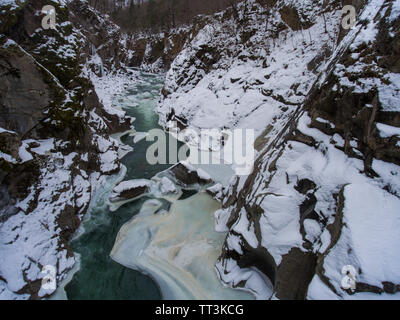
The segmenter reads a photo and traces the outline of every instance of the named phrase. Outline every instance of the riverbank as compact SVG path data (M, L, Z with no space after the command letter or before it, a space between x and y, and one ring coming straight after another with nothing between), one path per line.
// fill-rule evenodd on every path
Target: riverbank
M73 250L80 258L80 263L65 285L65 295L58 294L54 297L73 299L199 299L252 299L251 294L224 287L219 280L214 266L221 251L226 234L216 232L214 212L220 208L220 204L205 192L205 187L195 186L183 186L166 172L172 165L149 165L145 158L146 149L152 144L144 139L147 131L156 128L161 129L155 110L164 77L135 71L131 73L129 85L121 79L113 82L106 78L103 84L96 83L110 94L114 85L117 89L113 99L103 97L106 105L122 112L132 119L134 125L130 131L112 136L121 143L119 153L125 170L107 180L93 197L84 223L71 243ZM119 204L111 203L109 199L114 188L120 181L146 179L152 182L152 190L141 198ZM166 175L171 179L169 183L174 185L175 193L162 192L161 181Z

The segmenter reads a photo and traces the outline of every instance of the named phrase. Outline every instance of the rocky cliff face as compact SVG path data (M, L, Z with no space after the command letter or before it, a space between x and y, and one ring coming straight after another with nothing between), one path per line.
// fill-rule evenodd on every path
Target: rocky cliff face
M374 297L378 294L388 297L399 292L400 266L396 247L400 239L397 231L400 224L400 187L399 182L400 130L399 115L400 109L399 46L400 1L371 0L367 1L253 1L249 0L214 16L184 48L172 64L163 92L164 97L159 106L163 121L168 127L169 121L179 119L191 128L254 128L258 137L254 143L258 153L253 173L248 176L234 178L222 197L223 209L216 213L218 230L226 230L228 234L217 268L221 280L232 287L248 288L259 298L300 299L345 299ZM342 6L353 3L357 10L357 25L351 30L341 29ZM343 268L349 265L353 267L357 285L354 291L342 288Z
M126 64L131 67L140 68L144 70L156 72L164 72L168 70L172 62L183 48L184 45L190 35L191 30L188 28L180 28L171 31L170 33L165 33L149 35L141 34L137 34L127 37L127 48L129 53L126 60Z
M211 17L201 17L190 27L159 35L122 35L116 26L89 7L86 1L0 1L0 263L0 290L0 298L39 298L49 296L53 291L41 288L42 268L47 265L56 266L58 283L76 262L67 242L78 227L96 186L104 182L106 176L120 171L118 142L110 137L110 133L127 129L130 125L123 112L113 109L96 88L98 76L131 66L139 66L149 70L169 69L159 108L162 122L168 127L175 120L180 128L255 129L257 138L253 144L258 153L253 172L249 176L235 177L217 195L224 207L216 213L217 230L229 233L216 266L220 280L234 288L245 288L261 299L346 299L396 295L400 289L400 257L398 253L400 218L399 152L400 146L400 66L399 62L400 0L339 1L247 0ZM48 4L55 5L57 16L56 30L41 29L41 8ZM353 4L357 10L357 25L351 30L341 29L342 6ZM345 290L342 285L346 265L355 272L356 290Z
M119 67L125 53L119 46L122 38L117 27L100 16L88 6L87 1L0 1L0 197L0 257L0 298L40 298L51 294L52 290L41 289L42 268L49 264L57 269L57 281L61 281L76 261L67 242L77 229L89 203L93 191L105 176L119 171L118 142L108 136L112 133L130 128L130 122L121 112L105 107L99 100L91 79L96 73L110 71ZM56 29L44 30L41 26L42 19L41 8L50 4L56 8Z

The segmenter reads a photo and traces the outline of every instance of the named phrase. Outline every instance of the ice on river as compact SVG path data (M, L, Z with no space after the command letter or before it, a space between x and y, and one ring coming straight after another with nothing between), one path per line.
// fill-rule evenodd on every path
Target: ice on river
M159 285L164 299L238 300L245 299L253 299L252 295L246 292L223 287L215 271L215 264L221 252L221 247L227 234L215 232L215 225L214 212L220 208L219 203L211 198L207 193L201 192L191 198L174 202L169 212L157 213L162 204L157 200L150 200L145 202L139 214L121 228L112 251L111 256L115 261L127 267L147 273L153 277Z

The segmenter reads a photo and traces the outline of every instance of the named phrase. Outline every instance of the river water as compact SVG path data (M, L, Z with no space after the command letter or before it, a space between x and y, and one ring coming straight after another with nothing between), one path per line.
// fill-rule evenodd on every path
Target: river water
M110 192L120 177L111 177L92 200L80 235L72 241L71 246L80 258L79 269L65 287L66 297L72 300L100 299L104 300L117 299L131 300L172 299L252 299L251 295L245 292L224 288L217 277L214 268L215 263L226 235L214 231L214 213L220 205L203 190L180 190L181 197L159 197L151 195L123 205L112 213L109 208L109 200ZM114 104L122 107L128 115L135 118L134 127L137 132L146 132L155 128L160 128L155 110L164 80L162 76L141 73L139 80L135 82L120 95L115 97ZM147 163L145 156L147 148L152 144L144 139L134 144L134 138L128 134L120 138L123 143L132 147L134 151L127 154L121 161L127 170L123 180L142 179L150 179L169 168L172 165L151 165Z

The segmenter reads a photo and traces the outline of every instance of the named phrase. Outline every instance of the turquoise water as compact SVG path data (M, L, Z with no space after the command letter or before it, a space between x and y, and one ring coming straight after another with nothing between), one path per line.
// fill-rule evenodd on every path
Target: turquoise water
M112 248L117 234L121 226L129 220L140 208L145 199L140 200L122 207L115 213L110 213L107 207L101 208L92 213L90 221L85 224L86 232L72 243L73 250L81 255L81 268L74 276L71 282L67 285L65 289L68 299L75 300L123 300L160 299L161 295L157 285L153 280L139 272L126 268L111 260L109 254Z
M161 299L161 293L156 283L149 277L137 271L126 268L112 260L109 255L121 226L137 214L146 198L124 205L115 212L110 212L107 205L107 192L91 205L90 219L83 224L85 232L71 243L73 250L81 255L81 268L74 276L71 281L65 288L68 299L75 300L90 300L94 299L109 300L142 300ZM158 75L141 74L139 82L135 82L121 95L115 99L114 103L123 107L129 116L136 118L134 125L136 132L146 132L154 128L160 128L158 124L158 116L154 111L164 79ZM171 165L149 165L145 158L147 147L152 143L143 140L134 145L133 138L127 135L120 140L133 147L134 151L125 156L122 161L128 170L124 180L138 179L150 179L159 172L167 169Z

